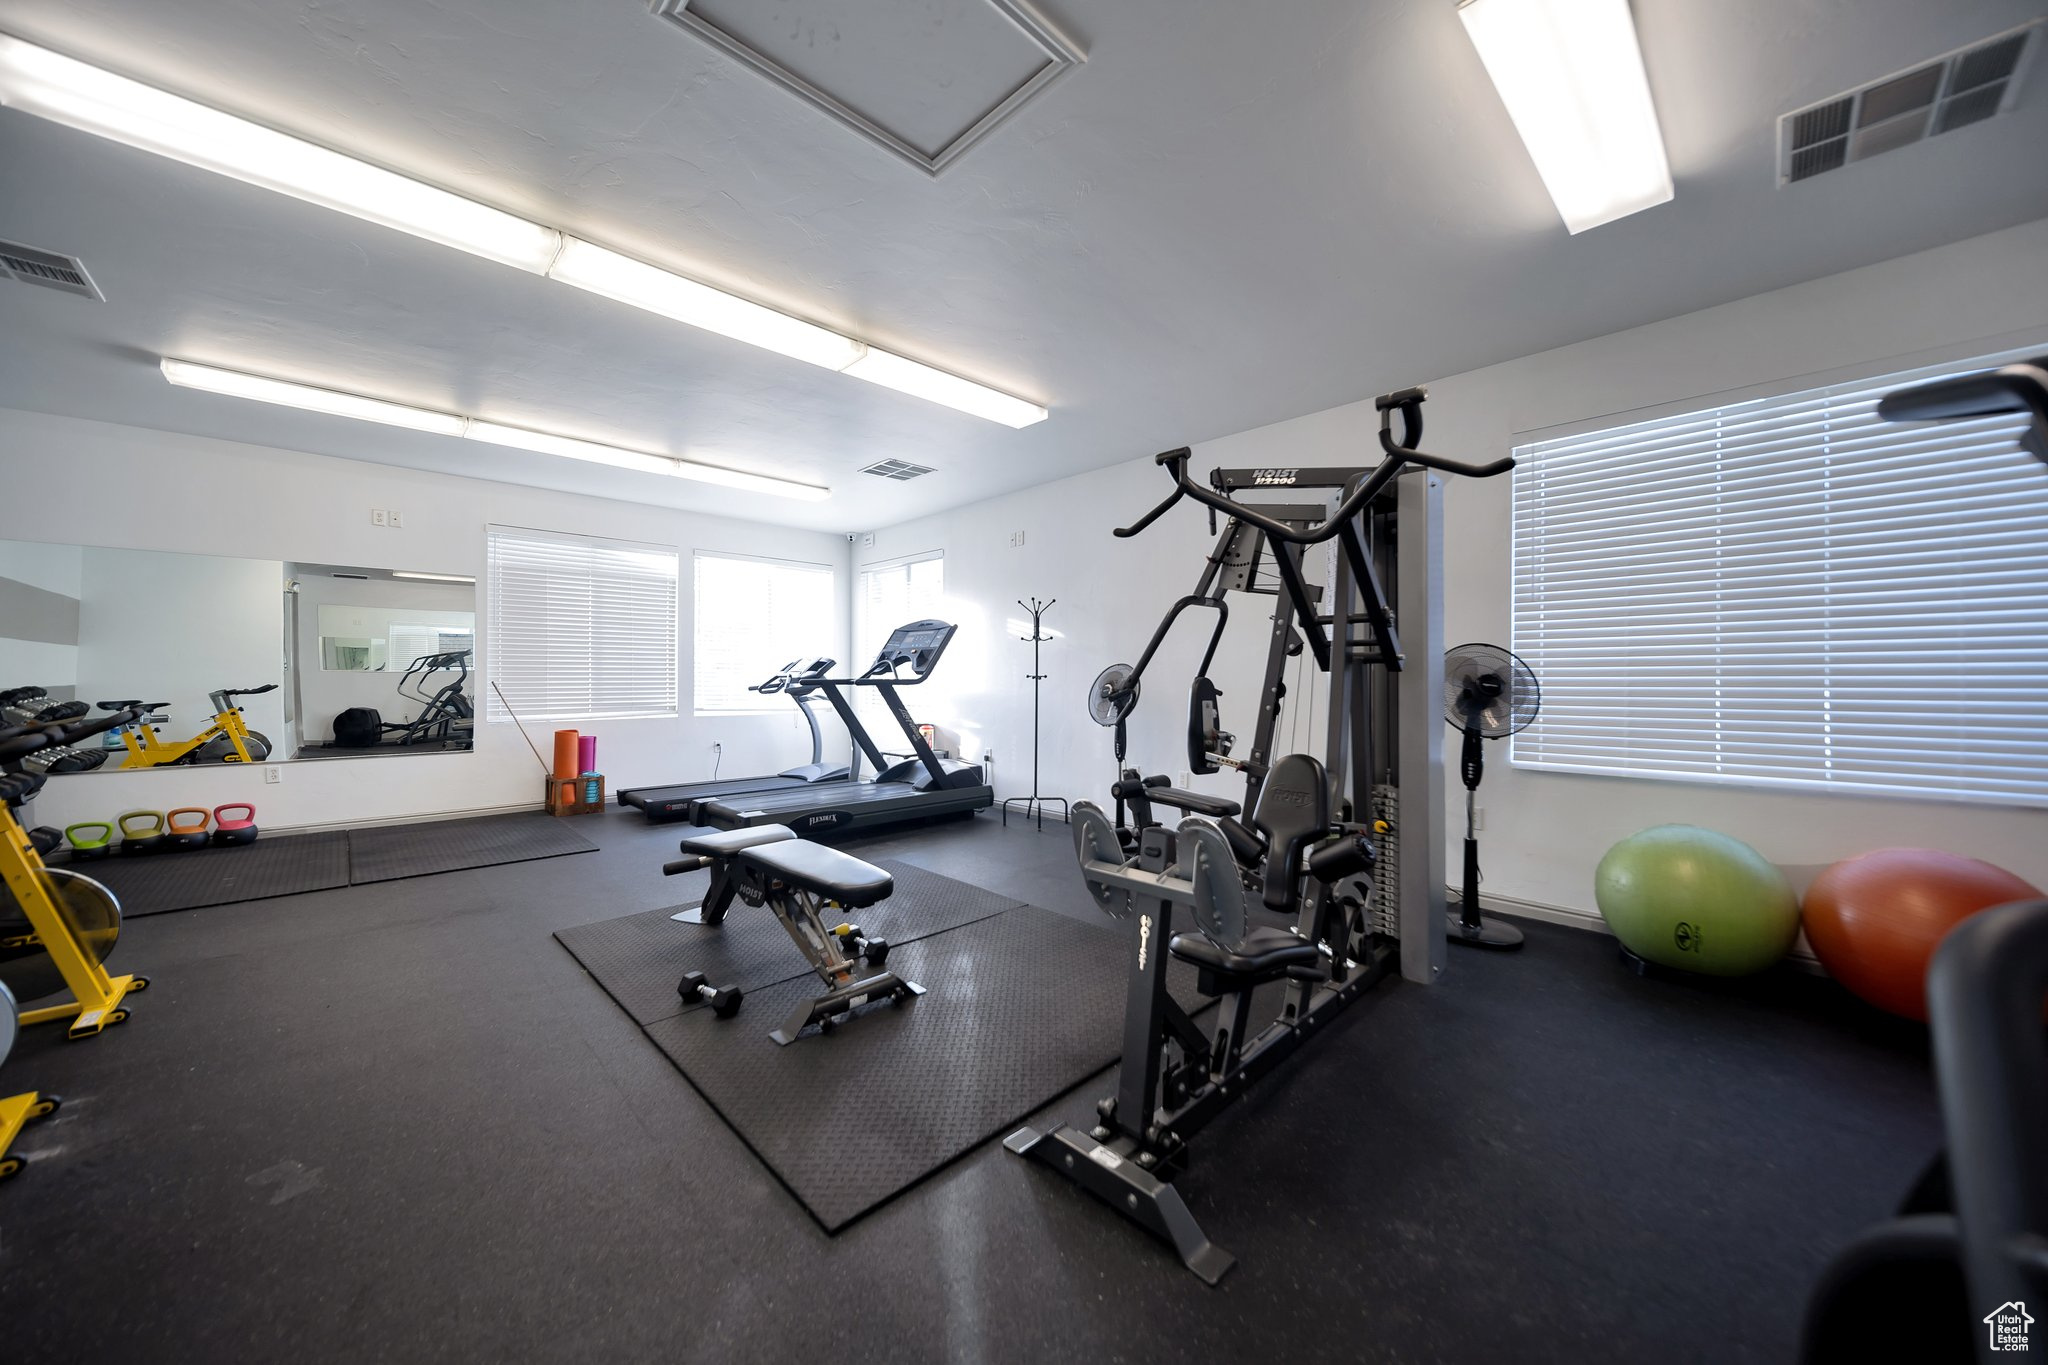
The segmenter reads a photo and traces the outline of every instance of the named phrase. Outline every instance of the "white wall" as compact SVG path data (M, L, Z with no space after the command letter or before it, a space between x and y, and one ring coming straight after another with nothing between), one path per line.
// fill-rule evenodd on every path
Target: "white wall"
M1830 370L1906 358L1930 360L2048 339L2048 220L1431 383L1424 448L1469 460L1505 453L1522 432ZM1108 736L1081 717L1082 689L1103 665L1136 656L1161 611L1193 584L1211 540L1199 510L1184 505L1135 540L1115 541L1109 528L1134 519L1168 489L1149 457L877 532L857 562L943 548L949 609L963 625L954 658L921 699L920 714L974 734L999 754L999 796L1028 788L1028 648L1003 637L1017 597L1033 592L1061 599L1047 622L1067 637L1047 647L1047 789L1104 802L1111 769ZM1484 790L1486 894L1590 912L1592 867L1613 841L1656 822L1698 822L1749 841L1803 884L1821 865L1877 845L1922 843L1988 859L2048 888L2048 813L2035 810L1574 776L1511 769L1495 745ZM1446 520L1446 642L1508 640L1510 481L1485 482L1450 481ZM1377 412L1365 401L1197 445L1191 468L1201 478L1213 467L1365 463L1376 452ZM1132 760L1149 771L1179 773L1190 646L1165 659L1132 727ZM1241 680L1263 645L1250 611L1241 612L1226 648L1238 681L1224 680L1226 725L1246 733L1255 701ZM1414 382L1418 375L1369 376L1375 392ZM1225 774L1203 784L1227 792L1238 788ZM1162 448L1188 433L1160 432Z
M0 691L30 685L42 687L56 700L70 700L78 677L78 662L75 632L70 642L17 637L4 616L0 613ZM81 590L80 547L0 541L0 577L77 600Z
M64 469L67 485L86 490L150 486L151 500L105 497L62 529L110 545L475 575L485 577L485 526L499 523L679 546L686 560L695 547L761 553L765 547L840 569L838 620L847 619L843 536L783 529L680 511L15 410L0 410L0 479L21 486L34 470ZM259 804L261 823L270 828L384 819L539 803L539 766L512 725L478 723L478 752L281 765L281 783L264 786L261 771L202 768L56 778L36 802L35 820L58 825L127 808L248 800ZM613 787L708 776L714 740L724 744L724 772L772 771L802 759L808 744L798 715L695 719L687 706L693 642L690 593L683 592L679 654L685 706L679 719L597 722L602 766ZM57 530L34 500L0 499L0 537L31 540ZM371 508L401 509L404 529L372 525ZM545 752L549 724L534 734ZM477 455L477 469L489 469L489 454ZM489 655L480 618L480 652Z
M280 691L240 699L246 725L283 748L282 663L282 566L279 561L90 547L82 552L77 688L85 701L127 698L170 703L158 728L164 741L189 740L209 725L214 712L208 693L223 688L250 689L279 683ZM107 761L110 768L121 760L118 753Z

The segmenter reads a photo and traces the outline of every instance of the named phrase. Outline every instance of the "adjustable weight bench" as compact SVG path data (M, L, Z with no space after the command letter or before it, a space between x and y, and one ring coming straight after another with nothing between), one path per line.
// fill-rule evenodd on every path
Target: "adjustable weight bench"
M828 990L798 1006L769 1037L786 1046L814 1021L830 1028L859 1005L875 1000L908 1000L924 993L924 987L884 968L890 945L885 940L864 938L852 923L828 924L827 909L860 910L885 900L894 890L890 873L838 850L801 840L785 826L761 826L689 836L680 841L681 851L692 856L664 865L665 875L711 867L712 886L700 909L670 917L711 927L721 924L734 897L750 905L767 905ZM713 998L698 972L685 976L680 991L687 998ZM723 1015L737 1010L737 992Z

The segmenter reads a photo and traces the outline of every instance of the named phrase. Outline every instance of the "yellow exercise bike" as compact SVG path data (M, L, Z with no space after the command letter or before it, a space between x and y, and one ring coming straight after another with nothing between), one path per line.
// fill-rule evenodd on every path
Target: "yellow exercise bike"
M276 690L277 683L253 689L222 689L208 694L215 713L207 728L191 740L163 741L151 717L170 704L166 702L145 703L137 699L99 701L98 708L111 712L135 709L141 716L118 731L127 754L120 766L125 769L182 764L260 762L268 757L272 747L267 737L248 728L235 698L263 694Z
M21 770L24 758L138 719L136 711L125 710L68 725L0 727L0 1016L0 1060L4 1060L18 1026L63 1021L71 1039L87 1038L129 1018L128 995L146 989L148 978L132 974L111 976L103 965L119 937L119 904L105 886L74 871L44 866L41 856L62 842L56 830L25 829L15 815L46 783L46 774ZM54 1114L61 1103L56 1096L31 1092L0 1096L0 1181L19 1173L27 1159L9 1150L25 1123ZM61 995L57 1003L37 1006L34 1002Z

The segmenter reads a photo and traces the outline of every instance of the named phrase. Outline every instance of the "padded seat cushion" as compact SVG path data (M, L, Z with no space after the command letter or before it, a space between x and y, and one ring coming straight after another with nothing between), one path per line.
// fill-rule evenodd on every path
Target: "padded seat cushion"
M1316 944L1306 941L1287 931L1275 928L1254 928L1236 949L1223 948L1199 933L1177 933L1170 939L1169 948L1172 956L1208 970L1228 975L1259 977L1280 975L1290 967L1320 965L1321 953Z
M723 857L747 848L770 843L792 841L798 837L788 826L770 824L726 830L707 830L680 838L679 851L688 854Z
M1171 786L1147 787L1143 795L1150 801L1186 812L1216 818L1232 817L1240 814L1241 808L1236 801Z
M893 891L893 877L887 871L833 848L800 839L751 847L739 854L740 866L754 872L831 899L849 908L864 908L887 898Z

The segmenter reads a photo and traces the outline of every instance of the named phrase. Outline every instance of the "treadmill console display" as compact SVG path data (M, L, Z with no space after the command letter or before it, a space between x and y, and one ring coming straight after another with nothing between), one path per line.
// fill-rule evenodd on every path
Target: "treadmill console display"
M921 620L904 625L893 631L864 677L873 678L896 674L901 668L908 667L915 678L921 680L935 667L958 627L936 620Z

